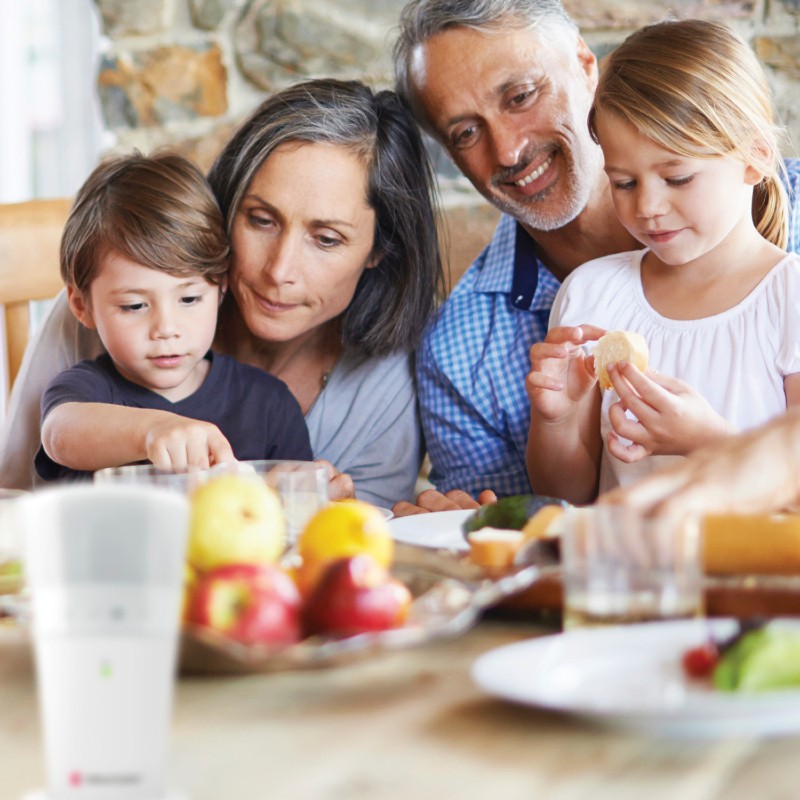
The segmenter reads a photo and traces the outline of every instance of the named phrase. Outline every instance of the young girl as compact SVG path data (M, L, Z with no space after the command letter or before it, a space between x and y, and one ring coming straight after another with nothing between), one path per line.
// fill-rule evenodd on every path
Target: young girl
M602 150L615 209L622 224L646 248L597 259L582 266L566 279L553 306L548 337L531 348L531 366L526 385L532 405L526 460L533 490L583 503L617 484L623 484L703 445L768 420L800 401L800 257L787 254L787 198L779 176L777 133L768 86L759 63L748 45L724 25L694 19L648 26L632 35L612 54L601 77L588 123ZM624 361L609 370L614 389L601 393L583 345L612 329L640 332L650 347L650 368L644 373Z

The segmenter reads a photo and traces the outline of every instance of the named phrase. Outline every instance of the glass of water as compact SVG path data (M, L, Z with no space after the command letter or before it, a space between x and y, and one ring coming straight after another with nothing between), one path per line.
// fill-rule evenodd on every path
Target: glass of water
M701 534L699 519L691 518L679 523L672 519L647 518L624 506L601 505L589 508L577 508L566 511L561 546L565 629L583 627L699 617L703 615L704 607Z
M19 593L24 586L24 542L17 511L19 499L29 493L22 490L0 488L0 595L14 595ZM3 614L2 603L0 605L0 618Z
M226 474L233 474L257 476L278 493L281 499L285 516L288 542L292 543L310 518L318 511L329 504L328 486L329 482L328 469L321 463L310 461L273 460L254 460L227 463L216 466L205 472L203 476L206 480L217 475Z
M137 484L147 484L172 489L185 494L190 493L203 479L202 474L206 471L195 470L179 473L169 470L161 469L148 463L119 466L101 469L94 473L94 482L98 484L116 483Z

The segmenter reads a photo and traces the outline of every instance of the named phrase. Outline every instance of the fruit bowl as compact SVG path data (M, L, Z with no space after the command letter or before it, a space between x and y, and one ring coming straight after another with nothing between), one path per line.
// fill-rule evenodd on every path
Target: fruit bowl
M531 585L540 573L540 567L528 565L496 574L449 553L397 542L392 573L407 585L414 598L407 621L402 627L374 633L364 633L346 638L310 637L296 644L277 649L262 645L244 645L208 628L185 626L181 639L180 668L184 674L213 673L248 673L326 667L383 652L416 646L441 638L460 635L473 627L484 609Z

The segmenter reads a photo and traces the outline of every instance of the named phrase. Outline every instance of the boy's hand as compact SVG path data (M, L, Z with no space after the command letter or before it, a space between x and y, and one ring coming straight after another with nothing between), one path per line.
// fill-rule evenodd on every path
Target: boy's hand
M559 421L569 416L574 407L596 384L593 357L584 355L581 345L600 338L606 331L593 325L583 325L579 327L559 327L551 329L543 341L533 345L530 350L531 369L526 379L526 389L533 408L543 420Z
M175 416L174 419L156 424L148 430L145 442L147 457L157 468L179 472L184 472L191 468L204 469L216 464L236 460L230 444L217 427L211 423Z
M609 415L613 432L608 435L608 448L612 455L627 463L638 461L648 455L687 455L699 447L730 435L735 432L731 425L714 410L700 393L681 380L649 370L644 374L628 361L608 366L609 377L620 399L609 407ZM629 419L624 412L630 410L637 420ZM631 440L631 445L623 445L619 437Z

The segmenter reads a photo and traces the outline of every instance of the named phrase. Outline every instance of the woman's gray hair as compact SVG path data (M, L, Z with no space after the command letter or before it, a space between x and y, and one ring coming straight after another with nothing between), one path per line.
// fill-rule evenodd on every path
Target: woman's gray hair
M560 0L410 0L401 11L398 26L398 34L393 49L395 80L395 90L409 107L419 123L429 129L428 123L417 102L411 77L411 62L415 49L437 34L451 28L463 27L486 33L496 32L500 30L545 29L550 33L567 38L563 35L578 36L578 27L565 10Z
M408 111L393 91L374 92L361 82L324 79L304 82L288 88L267 99L234 135L212 166L208 179L220 205L230 236L240 204L254 177L269 156L281 145L290 142L333 144L347 149L362 158L368 172L366 201L376 214L373 250L378 265L364 270L343 320L343 343L371 356L415 348L436 301L444 294L444 280L436 226L437 199L433 172L420 135Z

